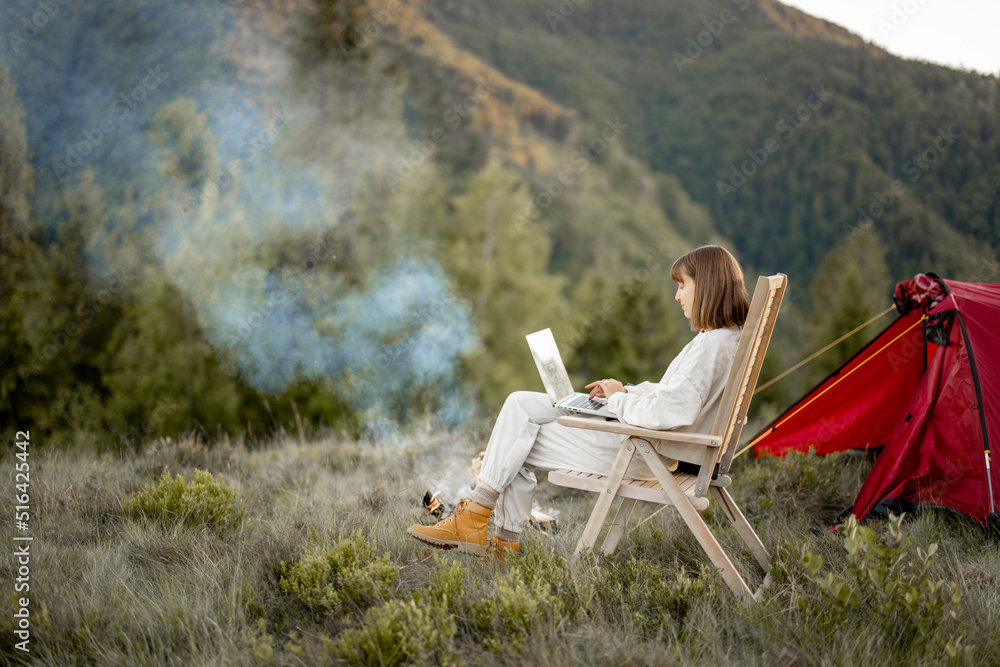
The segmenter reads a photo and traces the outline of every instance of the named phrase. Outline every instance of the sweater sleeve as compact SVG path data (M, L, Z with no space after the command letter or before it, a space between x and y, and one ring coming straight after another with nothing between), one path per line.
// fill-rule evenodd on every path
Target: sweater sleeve
M657 383L641 394L623 393L619 392L611 396L608 403L620 420L629 424L654 429L672 429L693 424L702 408L702 397L693 383L686 377L676 373L665 382Z
M621 421L638 426L655 429L682 429L696 423L710 401L725 382L732 362L733 346L726 336L701 334L688 344L670 366L659 383L645 383L629 389L628 393L616 393L609 398L608 405Z

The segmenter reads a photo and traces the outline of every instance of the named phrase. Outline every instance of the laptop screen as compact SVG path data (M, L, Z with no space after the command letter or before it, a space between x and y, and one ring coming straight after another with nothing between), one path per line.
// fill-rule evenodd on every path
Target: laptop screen
M547 394L553 404L559 400L573 393L573 388L550 329L546 329L526 335L526 339L544 385Z

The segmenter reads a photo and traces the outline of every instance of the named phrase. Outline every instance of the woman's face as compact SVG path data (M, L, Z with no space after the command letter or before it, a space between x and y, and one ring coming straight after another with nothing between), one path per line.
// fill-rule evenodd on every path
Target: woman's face
M675 296L675 300L679 302L686 318L691 319L693 308L695 289L695 284L693 279L685 273L682 273Z

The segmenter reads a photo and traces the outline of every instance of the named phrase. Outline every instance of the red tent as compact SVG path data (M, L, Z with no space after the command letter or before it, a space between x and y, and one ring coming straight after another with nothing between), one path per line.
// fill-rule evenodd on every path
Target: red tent
M1000 518L995 507L1000 501L1000 475L990 472L989 445L1000 440L1000 284L977 284L945 280L931 273L897 284L894 297L899 317L878 336L751 440L757 456L783 456L789 451L807 452L812 447L819 454L884 446L853 504L852 511L860 520L880 503L903 508L927 504L952 508L984 525Z

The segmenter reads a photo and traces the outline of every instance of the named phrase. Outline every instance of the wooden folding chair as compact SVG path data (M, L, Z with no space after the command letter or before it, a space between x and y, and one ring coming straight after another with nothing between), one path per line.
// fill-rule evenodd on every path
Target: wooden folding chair
M592 417L563 416L557 422L567 426L628 435L606 477L564 469L551 471L547 478L553 484L596 492L600 494L574 555L593 548L615 497L623 498L603 545L604 554L612 554L638 500L674 505L725 581L736 594L755 600L769 581L770 559L760 540L728 492L732 480L727 474L738 442L786 286L786 275L759 277L722 399L722 403L710 433L705 434L643 428ZM709 506L708 491L715 497L765 573L765 580L756 593L752 592L699 514ZM656 481L627 480L623 476L637 451L655 476ZM672 473L666 466L665 457L701 465L698 475Z

